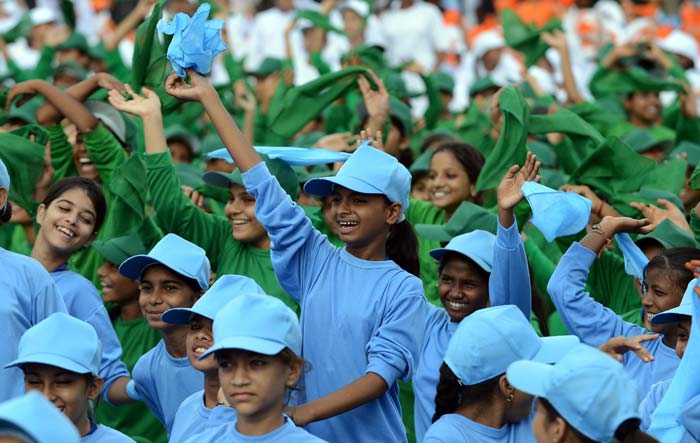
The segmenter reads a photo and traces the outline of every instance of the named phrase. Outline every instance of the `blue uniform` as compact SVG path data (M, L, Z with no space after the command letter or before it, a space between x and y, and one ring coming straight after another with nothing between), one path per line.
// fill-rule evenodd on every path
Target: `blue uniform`
M459 414L446 414L433 424L426 433L423 442L428 443L534 443L535 441L532 431L531 418L516 424L507 424L499 428L493 428L473 421Z
M405 442L407 438L401 418L397 380L411 378L423 339L423 328L415 326L425 324L425 300L421 281L391 261L369 261L358 258L332 245L327 238L312 227L302 208L294 204L267 169L266 164L262 163L243 174L247 189L256 199L256 215L271 237L271 258L278 280L285 291L301 305L302 355L313 367L303 379L302 402L311 401L332 393L370 372L379 375L390 388L384 395L336 417L310 424L307 428L311 433L331 442L357 441L365 443L378 442Z
M4 343L0 348L0 402L22 395L24 391L23 373L20 369L15 367L7 369L3 367L17 358L18 345L20 339L26 330L56 312L67 312L65 304L49 273L34 259L0 248L0 294L2 294L2 303L0 303L0 335Z
M130 377L127 366L121 361L122 349L113 327L107 311L95 287L90 281L78 274L68 269L65 264L50 273L55 282L71 316L84 321L94 327L102 346L102 355L99 375L104 379L103 398L107 401L107 393L113 382L122 377Z
M81 443L135 443L135 441L126 435L112 428L106 426L93 424L93 427L90 433L81 438Z
M200 390L203 385L203 374L191 366L187 357L181 358L174 358L167 352L164 341L162 339L156 346L141 357L133 368L133 379L136 384L136 389L143 401L164 426L169 435L172 428L176 413L180 405L187 397Z
M651 418L658 405L669 388L672 378L652 385L646 396L642 401L639 409L641 421L640 430L647 431L651 423Z
M578 243L574 243L561 259L548 284L548 291L555 306L569 332L579 337L582 342L597 347L608 341L611 337L622 336L630 337L651 333L640 326L624 321L616 314L591 298L584 290L590 268L597 255L594 252ZM644 398L653 384L672 378L680 361L674 349L663 344L661 336L655 340L644 342L645 346L654 357L654 362L645 363L633 353L629 352L625 354L623 363L626 370L638 385L640 398Z
M682 440L682 443L696 443L700 442L700 395L692 398L683 406L680 417L681 422L685 428L685 433Z
M232 407L222 406L220 405L213 409L206 407L204 403L204 389L191 395L183 401L177 411L170 435L169 443L178 443L183 442L191 436L198 434L208 429L235 421L236 415L236 411Z
M285 416L285 423L281 426L270 433L258 436L247 436L237 432L235 420L226 424L213 429L211 428L186 440L187 443L290 443L324 443L325 441L296 426L289 418Z
M415 398L414 413L416 440L421 442L425 433L432 423L432 419L435 409L435 397L440 375L439 371L449 342L459 324L451 322L447 312L431 305L427 305L426 325L422 350L413 380L413 387ZM495 242L492 273L489 278L489 295L492 306L511 304L518 306L528 319L530 317L531 301L530 279L527 260L521 238L518 232L516 223L505 230L499 223Z

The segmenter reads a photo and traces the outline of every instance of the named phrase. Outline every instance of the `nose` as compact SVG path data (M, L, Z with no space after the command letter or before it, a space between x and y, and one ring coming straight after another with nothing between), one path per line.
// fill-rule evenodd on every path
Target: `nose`
M228 214L231 215L236 215L242 213L243 204L240 199L231 199L227 204L225 209Z
M98 277L103 278L107 275L107 263L104 263L99 269L98 267L97 273Z
M53 390L50 383L44 383L42 386L41 391L42 395L50 401L54 401L55 400L55 396L53 392Z
M644 290L643 288L642 297L642 301L641 299L642 305L646 308L650 307L654 304L653 303L651 292L649 289Z
M233 371L232 384L235 386L239 387L247 385L249 381L248 372L244 364L236 365Z
M70 224L73 225L77 224L77 219L78 215L76 211L69 211L67 214L66 212L65 221Z

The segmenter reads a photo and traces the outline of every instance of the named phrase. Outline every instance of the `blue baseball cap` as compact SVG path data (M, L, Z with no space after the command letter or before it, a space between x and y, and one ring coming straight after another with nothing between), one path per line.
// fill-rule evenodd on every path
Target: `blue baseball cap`
M526 181L522 187L522 191L533 211L532 222L542 233L549 243L559 237L576 234L584 229L589 222L592 204L590 200L575 193L555 190L531 181Z
M445 355L444 361L464 385L474 385L505 373L510 364L519 360L532 360L547 363L555 363L573 347L580 340L574 336L538 337L529 322L518 308L512 305L504 305L479 310L462 320L450 341Z
M90 324L64 313L54 313L24 332L19 342L17 359L7 364L5 368L15 367L30 363L43 364L58 367L76 373L98 375L101 363L102 347L96 332Z
M10 187L10 177L7 169L5 165L1 159L0 160L0 188L5 188L9 193Z
M393 203L400 203L405 214L409 204L408 198L410 190L411 174L396 158L384 152L369 145L369 142L365 142L353 153L333 177L315 178L305 182L304 189L307 193L317 196L329 196L333 194L335 186L339 185L356 192L366 194L379 194L384 195Z
M29 441L33 443L80 443L80 434L69 418L59 411L51 402L38 392L32 391L20 397L12 399L0 404L0 437L11 436Z
M693 297L696 297L694 289L698 282L697 279L693 279L689 283L680 303L677 307L662 312L653 316L650 321L652 325L676 322L679 320L678 316L684 316L693 317Z
M496 240L496 236L489 232L481 230L474 230L474 231L454 237L444 248L435 249L430 251L430 255L441 263L446 252L455 252L465 256L471 259L478 265L487 272L491 273L495 244Z
M124 261L118 269L121 274L133 280L140 280L145 269L150 266L156 264L162 265L181 275L196 281L202 290L207 290L210 277L210 265L205 250L175 234L170 233L161 239L148 254L142 254L133 256Z
M235 297L243 293L265 294L258 284L250 278L238 275L223 275L203 294L191 308L176 308L170 309L161 315L161 319L166 323L184 325L189 324L196 314L200 315L214 321L217 312Z
M578 344L571 348L569 352L553 365L531 361L518 361L509 366L506 379L517 389L547 400L572 427L594 441L607 442L612 441L617 428L626 420L638 418L638 393L636 384L627 374L622 364L595 348L584 344Z
M241 294L231 301L216 314L213 325L214 345L201 355L200 360L217 351L228 349L241 349L266 355L275 355L288 347L297 355L301 355L301 332L298 320L295 313L277 298L268 295L252 294Z

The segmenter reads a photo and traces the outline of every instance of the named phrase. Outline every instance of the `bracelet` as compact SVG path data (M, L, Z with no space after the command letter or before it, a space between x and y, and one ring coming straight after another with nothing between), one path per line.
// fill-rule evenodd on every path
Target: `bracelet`
M600 224L595 224L591 226L591 233L594 233L599 235L603 238L605 242L603 246L599 252L598 255L599 256L602 254L603 250L610 246L612 242L611 238L607 236L605 231Z

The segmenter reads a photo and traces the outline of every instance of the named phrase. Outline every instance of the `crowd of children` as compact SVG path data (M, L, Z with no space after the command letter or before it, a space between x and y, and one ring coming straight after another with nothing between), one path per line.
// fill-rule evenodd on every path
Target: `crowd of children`
M326 442L473 443L700 442L700 26L700 9L694 1L626 0L208 0L0 0L0 293L5 294L0 323L6 341L0 352L0 442L43 443Z

